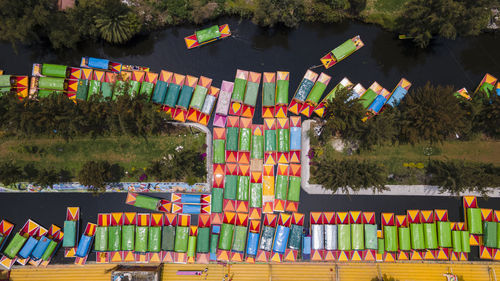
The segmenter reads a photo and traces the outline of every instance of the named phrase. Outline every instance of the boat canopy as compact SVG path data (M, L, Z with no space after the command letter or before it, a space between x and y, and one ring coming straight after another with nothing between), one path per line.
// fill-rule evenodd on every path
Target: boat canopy
M89 57L88 60L88 67L93 68L101 69L108 70L109 60L97 58Z
M350 39L344 42L344 43L333 50L332 52L335 58L339 61L343 59L352 53L357 49L355 44L352 39Z
M201 43L220 37L219 25L215 25L208 28L198 31L196 31L196 36L197 38L199 43Z

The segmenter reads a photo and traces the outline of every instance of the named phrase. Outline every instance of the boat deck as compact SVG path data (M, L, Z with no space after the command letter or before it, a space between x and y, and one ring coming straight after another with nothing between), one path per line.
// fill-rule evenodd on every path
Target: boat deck
M452 263L448 262L438 263L434 262L430 263L398 262L400 263L319 263L267 264L234 264L227 266L216 264L205 265L199 264L167 264L163 266L162 275L162 280L223 280L224 275L229 273L233 280L243 281L248 280L271 280L275 281L284 280L370 280L376 276L385 274L398 280L430 281L435 280L441 281L446 279L443 274L451 272L469 281L486 281L497 280L495 275L500 273L500 263ZM105 272L116 266L112 264L88 264L84 266L66 265L51 265L46 268L18 267L13 269L10 276L12 281L45 280L92 280L96 281L103 280L110 280L111 272ZM199 276L186 276L176 275L178 270L196 270L203 271L208 268L207 272ZM232 280L228 278L224 280Z

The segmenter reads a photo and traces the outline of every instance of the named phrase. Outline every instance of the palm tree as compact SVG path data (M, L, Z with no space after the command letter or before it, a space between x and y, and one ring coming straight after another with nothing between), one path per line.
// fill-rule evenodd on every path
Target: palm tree
M97 29L99 31L101 38L110 43L117 43L119 44L124 43L131 39L138 31L139 25L138 21L135 15L127 10L128 9L120 4L115 6L110 7L110 10L106 9L101 13L95 16L94 18Z

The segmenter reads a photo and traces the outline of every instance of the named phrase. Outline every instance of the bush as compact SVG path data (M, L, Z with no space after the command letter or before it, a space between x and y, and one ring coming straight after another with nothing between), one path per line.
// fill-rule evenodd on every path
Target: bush
M488 191L488 187L496 187L500 186L500 167L496 167L491 164L479 164L454 161L431 161L428 166L427 171L427 176L429 180L429 184L439 186L442 191L447 191L453 194L459 195L459 193L477 191L486 196Z
M356 192L357 191L367 189L371 189L374 191L382 191L386 189L385 184L387 181L387 173L384 166L372 162L353 160L349 159L343 160L333 160L328 157L321 157L317 163L313 162L312 164L311 171L312 178L314 178L314 182L321 185L326 189L336 192L340 189L343 193L349 193L349 188Z

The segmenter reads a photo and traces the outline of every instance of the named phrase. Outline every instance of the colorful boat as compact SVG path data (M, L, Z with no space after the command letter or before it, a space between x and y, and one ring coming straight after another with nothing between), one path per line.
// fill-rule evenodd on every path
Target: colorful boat
M262 118L273 118L275 109L276 89L276 72L264 72L263 75L262 99Z
M331 76L324 74L326 73L321 73L315 84L313 88L310 92L305 102L300 110L301 114L307 117L310 117L318 104L331 79Z
M65 248L65 252L64 257L75 257L76 251L78 244L79 224L80 215L80 211L79 207L67 207L66 215L66 219L65 219L63 228L64 232L62 247Z
M277 171L275 187L274 211L275 212L285 212L285 205L287 197L289 178L289 165L285 164L279 163L277 167Z
M325 68L327 69L333 66L364 46L364 44L358 35L346 41L342 44L324 56L320 59Z
M290 117L290 135L289 162L292 163L300 163L301 161L301 149L302 151L301 142L302 134L301 122L301 118L299 117Z
M191 215L183 214L179 214L177 220L177 225L175 235L174 252L175 250L174 257L174 262L179 263L187 263L187 253L189 241L189 235L191 220Z
M262 232L261 233L261 238L259 243L259 247L257 253L256 262L269 262L271 254L273 247L273 243L275 235L276 230L277 216L276 214L265 214L264 216Z
M359 83L352 88L352 94L348 99L347 101L350 101L357 98L361 97L366 91L366 89Z
M82 69L80 78L78 80L78 86L77 91L75 97L78 100L87 100L89 95L89 89L91 81L93 74L93 70L91 69Z
M139 82L136 81L132 82L132 80L133 72L129 71L123 71L115 75L116 79L112 90L112 100L116 100L120 96L124 96L122 95L129 94L130 96L131 91L139 85ZM103 92L103 97L107 98L107 94L106 97ZM111 80L110 83L112 85Z
M314 109L314 113L320 117L323 117L327 106L328 102L330 102L334 99L337 92L342 89L349 87L351 87L353 84L348 78L344 77L324 98L323 99Z
M231 99L231 104L229 110L229 115L241 116L242 104L244 100L245 93L246 87L248 81L249 71L237 69L236 75L233 88L233 91Z
M277 163L276 154L277 150L276 127L276 118L264 118L264 165L274 165Z
M0 221L0 250L2 250L4 245L5 245L7 240L12 232L14 227L14 225L6 220L2 219L4 220Z
M311 261L323 261L325 254L325 241L329 241L327 245L328 250L332 251L337 249L337 238L336 240L337 232L337 225L331 227L327 233L325 233L325 225L326 220L323 212L310 212L310 216L311 240L311 252L310 257ZM334 213L331 213L331 217L334 218ZM332 254L333 257L333 251Z
M136 193L129 192L127 195L126 202L124 203L140 208L156 211L170 212L172 207L170 206L172 205L169 200L156 198L151 197Z
M140 263L146 263L147 261L148 243L149 229L151 221L151 213L137 213L137 217L135 230L134 255L135 262Z
M466 88L464 88L466 87L462 88L456 92L454 94L455 97L459 98L463 98L467 100L471 100L472 99L468 92ZM498 83L497 84L498 86Z
M202 76L199 78L199 82L195 89L191 100L189 104L189 109L187 115L187 120L191 121L196 123L200 117L201 110L204 104L207 95L212 83L212 79Z
M8 75L0 75L0 95L1 93L10 92L19 92L18 88L19 89L27 89L28 87L29 80L28 76Z
M41 241L42 237L46 235L48 231L47 229L41 226L35 231L33 235L30 236L24 245L19 252L18 255L16 262L22 265L26 265L31 258L32 253L35 248L39 243Z
M187 75L186 80L180 92L175 109L172 115L173 119L180 122L184 122L186 121L189 105L192 98L193 93L198 83L200 87L201 86L206 88L205 80L209 78L199 79L193 76ZM211 83L211 79L210 80Z
M153 103L163 105L167 94L167 91L171 82L174 73L164 70L163 69L160 73L159 80L157 81L153 91L152 97L151 99Z
M231 248L233 241L233 235L235 227L236 217L236 213L232 212L224 212L223 222L221 226L218 244L217 257L217 261L229 262L230 258L230 254Z
M298 115L304 103L310 92L313 88L316 81L318 77L318 74L310 70L307 70L292 99L288 108L288 111L294 114Z
M288 106L289 81L290 73L285 71L278 71L276 81L276 90L275 109L274 113L276 118L287 118Z
M40 225L33 221L34 220L29 219L19 231L14 236L7 245L0 260L0 266L4 267L5 269L10 270L14 264L18 259L23 259L19 255L20 252L27 243L31 248L30 253L31 251L38 241L35 237L37 236L39 231Z
M175 112L175 108L179 97L179 95L184 84L186 79L186 76L174 73L172 79L172 80L169 85L166 94L166 96L163 103L164 107L164 111L168 114L172 116Z
M235 211L240 212L249 213L249 201L250 179L250 164L238 164L238 179L236 193L236 202Z
M404 98L412 84L407 80L404 78L402 78L391 93L389 97L385 97L385 100L381 98L377 97L370 107L372 111L377 113L382 109L383 103L386 103L391 106L394 107L398 106L402 99Z
M187 48L190 49L197 47L231 36L231 32L227 23L219 26L217 25L212 26L195 32L195 34L188 36L184 38Z
M264 151L263 146L264 144L263 127L262 125L253 125L252 131L252 137L253 139L252 144L250 173L251 173L250 181L249 210L250 215L250 219L260 219L262 211L262 177L263 165Z
M302 247L302 243L304 219L304 214L293 212L291 216L291 222L289 238L283 259L286 262L294 262L298 260Z
M367 108L382 91L384 87L380 86L377 82L375 82L359 97L360 101L364 108Z
M108 245L109 227L111 220L111 215L108 213L105 214L101 213L97 215L98 217L97 225L95 235L94 251L96 252L96 263L109 263Z
M262 190L263 188L262 195L262 213L273 213L274 209L275 189L274 165L263 165L263 177Z
M257 219L250 220L249 225L249 230L246 248L246 257L245 262L248 263L255 263L256 258L258 250L259 240L260 236L260 232L261 218Z
M301 164L290 164L290 171L286 201L285 211L290 212L294 212L298 211L298 206L300 201L301 181Z
M89 57L82 57L80 65L81 68L89 68L102 70L114 72L119 73L122 71L145 71L147 72L151 69L148 67L138 66L132 65L128 65L117 62L113 62L106 59L97 58Z
M161 251L162 260L164 263L169 262L174 262L174 254L175 240L177 221L177 214L165 214L164 223L162 230L162 234Z
M497 78L487 73L486 73L483 78L474 92L474 94L481 92L485 93L488 98L490 98L490 93L492 93L496 90L495 86L498 80Z
M190 226L189 231L188 243L187 252L187 263L194 263L196 258L196 248L197 244L198 228L197 226Z
M277 162L284 164L289 163L290 140L290 127L288 118L276 118L277 124L276 134L277 138Z
M42 236L32 253L31 257L30 264L35 266L39 266L41 265L45 267L48 265L60 246L64 236L64 234L61 230L61 228L55 225L51 225L46 235Z
M145 75L144 79L141 84L138 93L147 96L149 100L152 96L153 91L157 83L158 79L158 73L146 72Z
M135 262L134 250L135 248L135 233L137 221L137 213L133 212L125 212L123 218L122 234L121 247L121 251L120 253L122 262Z
M278 219L278 223L274 239L271 257L271 262L281 262L285 253L288 242L289 234L290 234L291 220L292 215L287 213L280 213Z
M242 106L241 115L242 117L253 118L259 92L259 88L262 74L254 72L249 72L249 75L246 87L245 94Z
M236 221L234 229L234 235L231 248L231 252L230 261L233 262L243 262L244 260L246 245L247 241L248 225L248 213L236 213Z
M109 227L108 244L109 258L109 262L113 263L122 261L122 255L121 253L122 249L123 231L122 227L124 223L124 217L125 219L124 213L120 212L112 212L111 215L111 222Z
M215 111L214 119L213 124L216 127L226 127L226 121L230 106L234 85L234 83L223 80L221 86L221 90Z
M86 263L88 256L91 250L92 245L96 231L96 224L92 223L88 223L83 234L82 235L78 244L75 255L75 264L82 265Z
M200 112L197 122L202 125L207 126L210 120L215 104L220 92L220 89L216 87L211 86L207 94L203 105Z
M47 97L55 93L58 94L64 94L71 98L73 98L76 94L78 86L78 80L69 80L65 78L47 77L31 77L29 95L31 97Z
M196 263L203 264L208 264L210 261L210 228L211 224L210 219L210 214L200 214L198 217L198 231L196 249Z
M161 213L151 213L151 218L149 230L148 241L148 251L146 259L148 263L161 263L161 251L162 231L162 227L164 223L164 215Z
M42 64L38 63L34 63L32 69L32 76L37 77L49 77L66 78L69 80L76 80L80 79L81 73L81 68L70 67L63 65L50 64L46 63Z

